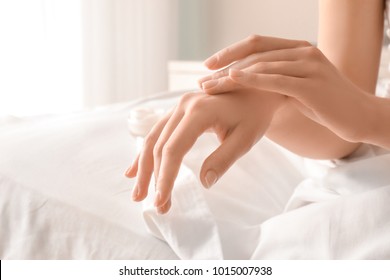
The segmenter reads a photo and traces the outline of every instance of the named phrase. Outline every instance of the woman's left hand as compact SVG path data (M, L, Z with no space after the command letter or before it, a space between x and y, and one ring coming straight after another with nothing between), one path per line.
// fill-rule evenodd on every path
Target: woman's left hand
M156 192L155 205L159 213L165 213L171 208L171 192L183 158L196 141L198 137L206 131L214 131L221 143L217 149L206 158L201 167L200 176L202 182L205 187L211 187L230 167L237 159L250 150L253 145L265 134L271 122L274 113L284 104L285 98L281 96L276 96L266 92L258 93L254 89L228 93L218 96L211 96L198 91L184 94L175 108L157 123L146 137L142 150L131 167L127 170L126 175L131 178L136 176L137 180L133 192L133 200L140 201L147 197L149 185L153 172L155 176Z
M320 50L307 42L259 36L252 36L246 39L220 51L204 62L211 69L218 69L230 64L230 66L200 80L200 84L205 92L209 94L218 94L244 87L269 91L288 96L291 102L305 115L314 121L326 127L343 139L352 142L363 142L372 127L374 116L373 112L375 100L373 96L363 91L342 74L323 54Z

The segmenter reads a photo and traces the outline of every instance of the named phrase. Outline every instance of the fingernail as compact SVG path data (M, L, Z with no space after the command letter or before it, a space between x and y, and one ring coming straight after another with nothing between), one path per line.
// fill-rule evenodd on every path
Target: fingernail
M209 89L214 87L218 84L218 80L209 80L211 81L204 82L202 85L202 87L204 90Z
M215 64L216 66L217 61L218 61L216 57L214 56L211 57L207 59L206 60L204 63L208 68L212 68Z
M134 201L137 200L139 194L139 190L138 185L136 185L133 190L132 194L132 198Z
M157 207L160 205L161 201L161 192L159 191L157 191L155 195L155 197L154 206Z
M218 177L215 171L211 170L210 170L206 173L205 180L206 186L204 187L208 188L212 187L211 186L215 184L218 179Z
M131 166L127 168L124 174L125 176L129 176L129 174L132 168L132 166Z
M157 213L160 215L164 214L163 209L162 207L157 207L156 210L157 208Z

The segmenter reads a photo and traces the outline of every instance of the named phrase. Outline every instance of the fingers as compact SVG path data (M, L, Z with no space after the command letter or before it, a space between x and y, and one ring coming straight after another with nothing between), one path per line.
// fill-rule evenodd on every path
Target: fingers
M241 70L245 72L263 74L277 74L286 76L303 78L308 76L309 74L305 65L304 61L297 60L299 61L286 61L264 62L260 62L243 69ZM230 77L230 70L229 75ZM234 71L234 69L231 70Z
M256 53L251 55L250 55L241 60L235 62L229 66L220 70L217 71L198 80L198 82L201 88L203 88L202 85L205 81L206 82L210 80L217 79L224 77L227 77L229 74L229 69L242 69L250 66L258 61L261 61L263 53ZM262 59L273 59L271 55L268 55L268 57Z
M228 77L223 77L219 79L216 79L208 81L203 84L203 89L205 93L210 94L218 94L226 92L235 90L241 88L242 88L242 84L236 82L229 77L231 76L226 76Z
M314 47L305 48L297 48L271 51L262 53L253 54L235 63L231 66L204 77L199 80L200 85L205 92L209 94L215 94L232 90L237 89L237 84L232 83L226 79L224 80L230 84L224 86L219 90L217 86L211 90L210 89L216 85L221 86L223 82L216 83L213 81L225 77L229 77L229 73L231 69L243 70L247 70L250 72L269 74L274 74L289 75L299 77L306 76L311 68L307 60L303 59L307 56L308 51L307 50Z
M174 131L162 150L161 163L158 179L157 180L155 206L158 208L169 202L174 183L179 171L183 157L190 149L194 144L197 139L208 127L206 124L208 119L204 114L200 115L195 112L191 112L186 114Z
M157 212L160 214L164 214L168 212L171 207L171 198L170 196L168 200L163 206L157 207Z
M164 118L155 125L145 139L143 147L141 152L138 158L137 171L137 179L133 190L133 194L132 198L136 201L140 201L144 199L147 195L149 186L153 171L154 166L153 157L153 148L159 136L165 125L169 119L171 114L167 114ZM136 164L134 162L133 166Z
M273 61L292 60L296 59L293 53L282 50L277 50L261 53L255 53L250 55L246 57L241 60L237 61L228 67L217 71L210 75L205 76L198 80L199 85L203 90L203 84L207 81L229 76L229 69L237 69L241 70L259 62Z
M255 88L267 91L277 92L285 95L295 97L299 99L300 97L300 93L303 88L303 80L304 78L288 76L277 74L271 74L255 73L244 71L231 69L230 74L230 78L235 82L247 87Z
M217 79L228 76L229 75L229 71L230 67L226 67L226 68L220 70L209 75L203 77L198 80L198 83L199 87L203 89L203 84L208 81L215 79ZM238 62L231 66L232 67L239 62ZM239 66L238 69L240 69Z
M303 78L307 76L306 68L302 65L302 61L278 61L274 62L260 62L242 70L234 69L230 69L229 76L214 80L211 80L204 83L203 86L204 91L208 94L217 94L221 93L235 90L240 88L243 86L252 87L260 89L265 89L263 84L255 84L255 81L253 80L251 84L247 83L239 82L232 77L240 71L246 73L263 74L274 75L281 75L290 77L294 77Z
M250 133L254 130L251 129L247 126L242 125L235 128L231 134L227 136L221 144L204 162L201 169L200 175L201 181L205 188L209 188L216 183L219 178L231 167L234 162L238 160L241 156L248 152L255 142L256 141L256 137ZM245 135L245 138L242 136Z
M136 158L132 164L125 172L125 176L129 178L132 178L136 176L138 169L138 165L139 157L140 155L138 154Z
M244 58L254 53L271 51L272 50L277 50L294 48L301 47L310 46L311 44L305 41L301 41L284 39L280 38L268 37L256 35L252 35L247 38L232 45L219 51L215 54L210 57L205 61L205 65L210 69L214 70L219 68L224 67L236 61Z
M172 113L169 114L156 124L146 138L141 152L137 157L132 166L126 172L126 176L133 177L137 174L137 180L133 192L133 199L136 201L142 201L147 195L152 174L155 172L156 182L155 205L159 214L165 214L171 207L171 195L172 189L184 156L195 142L199 135L203 133L208 127L203 123L209 119L205 116L204 109L204 103L200 101L199 94L195 93L189 93L182 97L179 104ZM203 107L201 111L199 107Z
M172 115L167 122L159 136L159 137L155 144L153 149L154 167L154 174L156 179L158 179L161 162L161 157L163 148L171 135L176 128L177 126L180 122L184 115L184 112L180 109L179 105L174 111Z

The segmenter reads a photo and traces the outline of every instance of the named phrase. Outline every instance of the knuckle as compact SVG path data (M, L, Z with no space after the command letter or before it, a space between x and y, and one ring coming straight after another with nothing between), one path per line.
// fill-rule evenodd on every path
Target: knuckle
M204 110L205 106L206 103L204 99L195 99L189 106L188 111L191 113L196 113L200 111Z
M149 148L154 147L155 144L157 140L157 138L153 133L152 135L151 133L147 135L144 140L144 146L147 150Z
M257 44L261 43L262 37L262 36L256 34L252 34L248 36L247 39L248 42L253 45L257 45Z
M194 94L193 92L188 92L184 94L183 94L180 99L179 102L179 107L181 107L186 106L189 101L193 98Z
M306 56L310 59L317 59L321 58L322 54L320 50L316 47L312 46L308 46L310 47L306 47L305 52Z
M157 142L153 149L153 156L156 158L160 158L162 154L163 146L162 144L158 143Z
M263 38L262 36L255 34L251 34L253 35L248 36L247 41L250 46L252 52L256 52L259 48L259 46L261 46Z
M176 150L174 146L172 144L169 144L165 145L162 149L162 156L166 158L173 158L175 155L175 150Z
M305 40L301 40L300 42L299 40L299 45L303 47L310 47L313 45L311 43Z

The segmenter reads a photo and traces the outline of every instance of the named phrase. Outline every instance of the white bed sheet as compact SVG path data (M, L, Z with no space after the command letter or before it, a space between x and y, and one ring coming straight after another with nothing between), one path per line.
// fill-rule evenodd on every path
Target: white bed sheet
M390 258L390 176L388 170L390 158L386 151L365 145L349 160L334 162L322 162L306 160L288 152L266 139L261 140L249 153L239 160L212 189L206 190L200 186L198 175L202 159L219 144L212 134L204 134L186 157L173 193L173 206L168 215L158 215L152 207L151 196L142 204L131 202L130 195L134 181L125 178L122 174L136 154L135 140L128 135L126 119L130 109L137 105L167 109L176 103L178 94L168 94L163 98L154 98L132 105L118 105L100 110L59 117L48 117L36 120L9 121L0 127L0 210L1 217L0 240L0 258L5 259L236 259L263 258L281 259L366 258Z
M135 140L129 136L126 119L130 107L127 103L98 110L68 115L19 120L14 119L0 126L0 210L1 216L0 239L0 259L177 259L177 255L163 242L150 235L143 224L142 205L130 202L132 182L122 175L135 155Z

